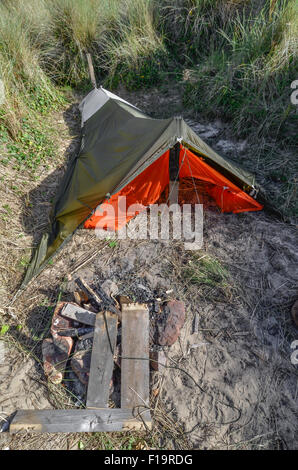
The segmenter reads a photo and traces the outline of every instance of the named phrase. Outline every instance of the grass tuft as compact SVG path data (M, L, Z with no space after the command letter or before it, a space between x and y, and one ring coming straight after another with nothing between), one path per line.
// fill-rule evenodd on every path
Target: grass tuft
M220 15L220 20L212 19L215 28L214 39L208 53L200 54L200 61L191 71L191 79L186 84L185 103L210 116L220 116L230 121L233 127L233 132L242 137L252 136L260 138L287 133L292 128L296 115L295 108L290 101L290 85L297 75L297 43L298 21L296 1L286 1L264 2L263 7L256 10L237 6L231 18L231 12L224 17Z
M203 255L200 253L196 254L193 254L184 268L182 272L182 276L186 282L196 285L199 289L202 296L209 299L217 299L218 301L219 296L226 298L229 298L231 293L231 286L229 283L229 277L228 272L224 266L215 258L207 254Z

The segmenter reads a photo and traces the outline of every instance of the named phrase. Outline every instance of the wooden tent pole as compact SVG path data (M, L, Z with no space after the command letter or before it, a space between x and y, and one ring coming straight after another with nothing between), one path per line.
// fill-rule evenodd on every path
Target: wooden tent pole
M97 88L95 76L92 60L90 53L86 53L86 57L87 57L89 71L90 77L92 84L95 89Z

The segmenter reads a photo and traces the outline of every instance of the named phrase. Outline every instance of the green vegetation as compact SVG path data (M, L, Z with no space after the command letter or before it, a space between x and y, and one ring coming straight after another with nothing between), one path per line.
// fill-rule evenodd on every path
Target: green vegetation
M181 274L183 279L187 282L197 286L201 295L209 299L218 299L221 295L226 299L230 296L231 292L231 285L230 285L228 272L224 266L215 258L206 254L198 253L192 254Z
M26 13L21 11L22 2L2 2L0 6L0 75L4 84L5 92L5 102L1 109L0 116L0 131L3 133L6 129L10 136L17 140L22 133L22 118L30 116L30 122L32 126L34 121L37 117L37 113L41 114L61 102L62 96L41 66L41 52L37 43L32 39L30 28L32 26L31 21L30 8ZM36 12L38 12L38 5L36 5ZM20 5L20 10L16 5Z
M151 448L159 448L158 440L158 435L152 435L143 431L133 433L129 432L101 433L94 433L90 436L83 436L81 440L78 443L78 449L81 450L87 449L114 450L147 450Z
M9 329L10 327L9 325L5 325L5 324L1 326L0 332L0 336L5 335Z
M42 112L61 100L61 95L54 84L77 86L84 86L89 82L85 56L86 51L92 52L98 78L110 86L117 85L121 82L133 88L157 83L168 74L189 68L185 98L187 103L194 104L199 110L213 114L218 113L233 120L238 131L242 131L244 123L261 132L278 129L289 117L293 111L289 101L289 83L297 77L296 55L297 51L298 16L296 0L269 0L265 1L231 0L112 0L14 0L5 0L0 5L0 65L6 91L5 123L14 137L21 126L17 117L29 107L33 111Z
M197 2L198 24L212 24L215 30L211 38L209 28L209 48L202 37L202 27L193 22L190 37L195 37L203 41L205 51L196 58L198 65L191 68L184 102L194 104L198 110L212 116L220 116L230 120L237 135L246 136L253 133L255 137L267 136L285 130L290 130L284 125L294 121L295 109L289 100L291 82L297 77L298 8L296 1L272 1L258 2L258 8L236 8L233 12L229 2L216 2L219 6L222 3L222 12L210 8L201 14L202 5L214 2ZM249 4L257 2L237 2Z

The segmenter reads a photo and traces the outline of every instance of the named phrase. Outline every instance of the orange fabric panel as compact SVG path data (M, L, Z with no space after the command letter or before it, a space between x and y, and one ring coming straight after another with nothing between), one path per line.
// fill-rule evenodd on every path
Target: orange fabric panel
M116 231L122 227L132 218L138 213L145 209L143 208L137 209L135 206L130 213L126 211L132 204L141 204L146 207L156 202L169 182L169 149L165 153L154 162L132 181L120 191L111 197L109 201L105 201L107 210L100 212L100 208L96 210L94 214L85 222L84 227L90 229L98 228ZM126 196L126 204L124 204L124 200L120 196ZM112 206L111 211L108 206ZM112 216L115 212L115 217Z
M179 178L192 176L198 179L212 184L212 186L206 184L206 190L215 201L218 206L222 209L222 212L234 212L255 211L260 210L264 207L254 199L231 182L217 171L209 166L202 157L197 156L183 146L180 146L179 167L180 165Z

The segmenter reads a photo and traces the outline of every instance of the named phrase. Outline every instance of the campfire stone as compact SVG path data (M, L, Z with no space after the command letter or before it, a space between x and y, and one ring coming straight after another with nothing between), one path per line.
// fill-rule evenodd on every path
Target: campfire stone
M58 349L51 338L48 338L43 341L42 346L42 350L44 369L45 374L52 383L57 384L62 382L63 377L63 373L65 369L66 363L68 356L66 356L64 352Z
M169 346L173 345L180 335L180 331L184 324L185 320L185 307L183 302L174 300L167 302L166 309L168 312L167 317L158 327L158 337L157 341L159 345L164 346Z
M61 311L64 306L66 302L59 302L56 307L53 315L51 328L51 332L55 346L62 352L64 352L67 358L72 350L73 344L73 340L71 337L63 336L58 335L58 332L74 327L72 321L66 318L61 315Z

